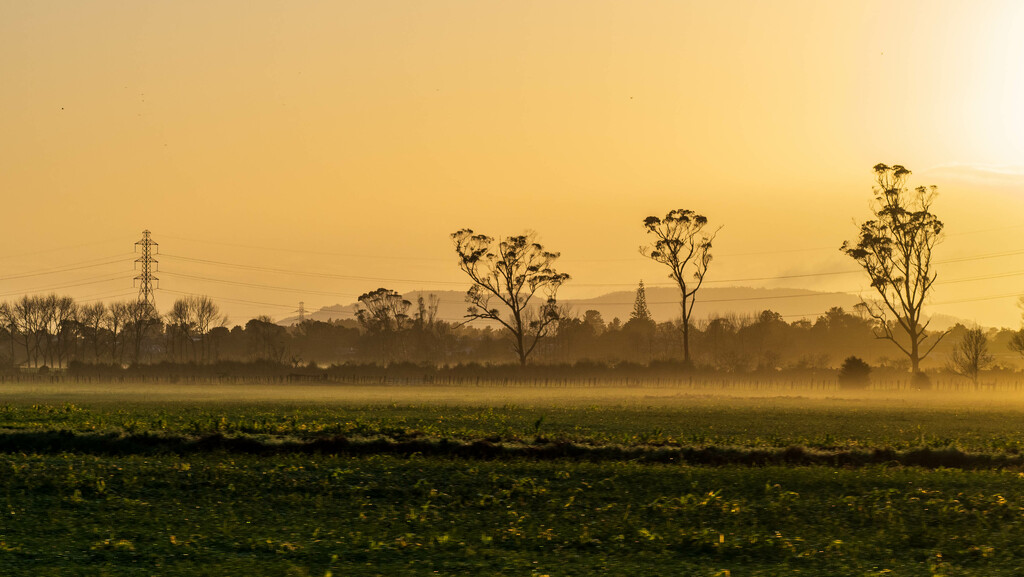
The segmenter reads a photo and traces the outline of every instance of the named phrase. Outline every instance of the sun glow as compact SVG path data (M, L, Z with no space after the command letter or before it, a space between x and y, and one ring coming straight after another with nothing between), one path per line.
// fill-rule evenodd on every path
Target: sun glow
M0 277L3 300L56 287L82 299L131 294L133 272L92 283L91 270L47 283L17 274L110 255L88 245L100 240L130 249L142 229L150 229L169 254L285 270L326 270L342 275L271 281L251 269L225 270L195 262L166 263L163 291L191 292L222 300L233 321L294 309L301 296L308 307L342 305L375 288L439 290L463 286L448 234L468 226L496 235L536 229L546 245L565 254L566 298L593 297L654 274L636 250L642 217L676 208L696 209L726 227L716 241L715 275L720 279L785 278L768 285L856 292L858 284L840 276L789 276L848 268L836 248L867 203L872 165L901 163L915 171L915 183L938 185L950 234L1011 227L1024 212L1024 0L926 0L815 2L806 0L624 3L611 0L499 3L452 1L250 3L242 14L230 3L0 2L0 185L9 214L0 251ZM1011 295L1021 287L1011 260L992 259L950 267L947 278L992 276L984 283L943 285L935 301L951 302L940 311L990 325L1018 325L1020 314ZM1019 234L996 232L961 237L958 257L990 253L994 243L1016 251ZM1004 300L966 300L1008 294Z
M998 20L986 33L983 40L989 44L986 51L982 85L978 87L985 92L983 98L988 104L987 114L989 118L987 138L991 145L992 158L1011 164L1024 164L1024 4L1017 2L1008 2L998 16Z

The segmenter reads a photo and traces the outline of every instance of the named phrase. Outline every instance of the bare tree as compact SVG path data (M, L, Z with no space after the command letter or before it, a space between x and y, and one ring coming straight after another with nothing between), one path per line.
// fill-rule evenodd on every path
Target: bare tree
M1024 357L1024 329L1020 329L1012 335L1008 346L1013 351Z
M15 308L8 303L0 303L0 320L9 333L10 339L10 360L12 368L18 365L15 359L16 336L19 334L18 325L18 319L15 312Z
M191 323L189 305L185 298L179 298L173 304L167 316L166 332L170 346L170 357L174 360L183 362L186 358L186 350L195 348L191 337L194 327Z
M161 322L159 313L151 302L139 300L128 302L126 306L127 318L125 329L132 345L132 363L138 363L142 358L145 343L154 333Z
M425 329L433 327L436 321L436 317L440 304L440 298L435 294L431 294L425 299L423 295L417 296L417 311L414 319L414 323L418 328Z
M889 340L909 358L916 383L924 387L927 381L920 370L920 362L928 356L946 333L939 334L925 349L925 342L931 337L927 333L928 322L921 323L923 306L936 277L932 269L932 251L941 238L943 223L930 211L937 192L936 187L919 187L911 191L905 185L911 172L903 166L879 164L874 167L876 180L874 211L875 219L862 223L857 243L844 242L840 250L856 261L867 273L879 299L862 303L865 309L875 321L875 334L877 338ZM905 338L902 343L897 334L897 328Z
M1008 345L1011 350L1024 357L1024 327L1013 334ZM1024 310L1024 297L1019 297L1018 302L1018 307Z
M54 344L56 332L56 296L44 297L37 294L29 298L36 299L36 308L38 315L36 319L36 332L43 365L49 367L54 366L53 358Z
M950 358L949 369L958 374L971 380L977 389L980 372L993 364L994 358L988 351L988 340L982 329L978 328L968 329L961 340L956 344Z
M556 327L561 314L556 301L557 290L571 278L568 274L556 272L553 266L560 253L551 252L535 241L535 233L507 237L496 243L493 237L476 234L471 229L463 229L451 234L459 260L459 266L469 277L472 283L466 294L466 300L469 304L466 316L467 322L476 319L492 320L498 323L510 333L514 350L523 366L540 341ZM534 307L533 300L538 293L542 293L543 303Z
M227 325L227 317L221 313L219 307L210 297L203 295L189 295L178 299L174 302L167 316L167 331L172 348L171 354L173 358L177 349L177 358L185 359L187 349L191 351L191 360L195 362L207 362L211 359L210 340L211 329Z
M26 363L30 366L39 367L41 354L43 349L45 314L42 297L25 295L13 305L13 313L17 332L22 335L22 342L25 349Z
M78 307L71 297L58 297L55 293L47 296L35 295L27 295L12 304L5 304L0 310L3 322L11 333L13 362L15 341L19 340L24 349L26 364L33 367L48 366L63 366L77 340L77 313Z
M286 335L286 329L274 323L268 315L260 315L246 322L245 333L249 339L248 347L250 356L253 360L265 360L280 363L288 356L289 350Z
M383 362L389 362L397 358L403 359L405 354L402 332L410 325L410 318L407 313L412 303L397 292L386 288L380 288L363 294L357 298L361 306L356 311L357 319L367 332L370 342L375 342L377 346L372 348L379 348L380 358Z
M417 296L416 309L412 324L411 336L414 360L441 363L448 359L451 334L451 325L446 322L436 319L440 305L440 298L437 294L421 295Z
M200 341L200 346L202 353L201 362L207 362L211 361L210 334L214 328L226 326L229 318L221 312L219 306L209 297L202 294L191 297L190 304L195 325Z
M372 332L393 332L402 330L410 319L407 312L411 305L410 301L406 300L396 291L384 288L379 288L373 291L365 293L358 297L358 301L362 306L356 310L356 316L360 323L368 330Z
M97 302L90 305L81 305L79 308L79 315L78 320L82 334L84 348L92 353L93 362L99 362L101 355L102 338L101 337L104 318L107 313L107 307L101 302Z
M654 236L656 240L652 245L641 246L640 250L643 255L670 268L669 278L675 281L680 291L681 301L684 364L691 365L689 337L693 307L696 301L695 296L701 286L713 256L710 252L714 238L721 227L709 233L704 232L708 224L707 218L690 210L678 209L670 211L664 218L648 216L643 223L647 233Z
M50 356L51 365L63 368L65 359L71 353L68 349L72 347L77 340L77 318L78 306L71 297L67 296L60 297L55 294L51 294L45 298L45 308L47 312L47 327L46 331L52 340L52 352Z
M120 364L124 363L125 339L125 333L126 327L129 322L129 302L120 301L111 304L103 320L103 327L110 333L110 357L111 363Z

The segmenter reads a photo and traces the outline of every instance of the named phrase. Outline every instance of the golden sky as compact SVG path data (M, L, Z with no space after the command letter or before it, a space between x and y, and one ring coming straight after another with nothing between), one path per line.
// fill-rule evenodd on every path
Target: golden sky
M667 281L663 271L639 255L643 217L677 208L694 209L721 226L709 279L719 284L864 291L864 275L850 274L758 281L738 280L855 269L837 249L868 216L874 163L903 164L915 172L910 184L939 184L938 212L950 235L935 253L940 277L930 310L992 325L1019 326L1015 297L1024 287L1024 5L1019 1L824 2L818 1L726 2L418 2L75 2L0 0L0 177L5 225L0 233L0 300L37 290L54 290L84 299L132 295L129 251L144 229L151 229L162 253L158 304L166 305L184 291L210 294L239 322L262 312L280 319L302 300L308 308L349 302L371 289L465 289L447 234L464 227L497 236L534 229L574 279L561 295L580 297Z

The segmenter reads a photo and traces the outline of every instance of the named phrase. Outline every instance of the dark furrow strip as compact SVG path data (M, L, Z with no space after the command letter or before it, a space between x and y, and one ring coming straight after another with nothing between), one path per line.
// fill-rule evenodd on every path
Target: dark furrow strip
M625 461L715 466L735 465L756 466L778 465L852 467L874 465L909 466L929 468L980 469L1024 469L1024 456L1013 454L967 453L954 448L924 448L902 451L885 448L866 450L821 450L795 446L783 448L615 446L586 445L560 441L541 441L531 444L493 443L485 440L463 441L444 439L413 439L326 437L306 441L291 439L280 440L215 434L197 437L167 436L149 434L91 433L81 434L67 431L0 432L0 453L46 454L72 453L115 456L163 454L188 454L218 452L257 455L298 454L427 456L485 460L506 459L552 460L559 459L602 462Z

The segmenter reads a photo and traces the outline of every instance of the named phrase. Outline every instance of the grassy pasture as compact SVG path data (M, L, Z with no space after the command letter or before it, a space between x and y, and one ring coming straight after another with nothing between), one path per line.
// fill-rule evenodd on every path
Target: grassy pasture
M303 438L337 435L360 437L389 436L530 441L538 436L581 443L769 447L804 446L814 448L889 448L898 449L954 447L965 451L1019 453L1024 446L1024 397L914 393L885 395L863 392L840 395L718 395L690 394L674 389L633 388L553 389L458 387L363 387L267 385L148 385L141 387L120 384L100 386L38 385L0 388L0 430L67 430L79 432L143 432L196 435L213 433L281 436Z
M971 470L893 466L706 466L618 461L503 459L377 455L281 454L262 456L220 450L190 454L99 455L50 451L0 452L0 575L637 575L1016 575L1024 560L1024 479L1018 467ZM0 433L149 434L190 438L213 434L264 440L309 440L327 437L475 441L528 445L563 441L581 446L860 449L954 448L977 454L1018 455L1024 438L1023 399L924 394L773 395L762 392L717 396L654 388L586 389L163 385L32 385L0 386Z

